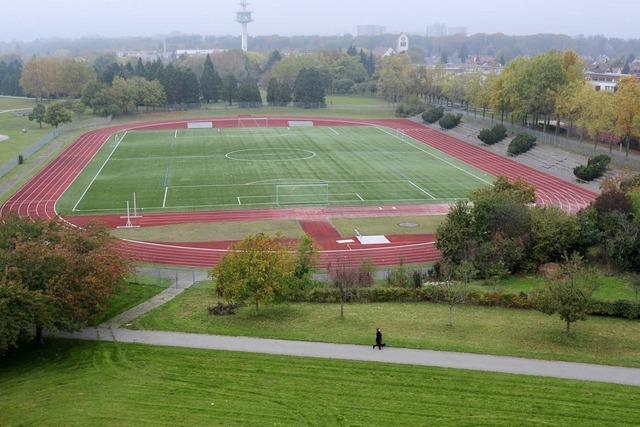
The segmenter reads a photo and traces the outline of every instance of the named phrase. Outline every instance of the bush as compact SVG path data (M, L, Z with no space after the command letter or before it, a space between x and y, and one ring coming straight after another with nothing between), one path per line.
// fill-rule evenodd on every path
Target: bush
M220 316L224 316L235 315L240 305L233 303L227 304L219 303L216 305L208 308L209 315Z
M528 134L522 133L515 137L508 147L508 153L512 156L516 156L527 152L536 146L536 138Z
M456 127L461 123L462 119L462 115L461 114L455 115L450 113L446 113L439 121L439 124L442 129L448 130L452 129Z
M410 117L422 114L427 108L426 103L416 96L409 96L403 100L401 104L397 107L396 112L397 117Z
M432 124L438 122L444 115L444 108L442 107L435 107L426 111L422 114L422 118L425 123Z
M577 166L574 170L574 175L579 179L585 181L592 181L599 178L603 176L607 169L611 160L610 156L604 155L599 155L589 159L587 166L585 165Z
M484 143L488 145L492 145L497 143L505 139L507 135L507 128L503 125L499 124L490 129L484 129L479 132L478 138Z
M598 301L593 304L591 312L592 315L606 316L611 317L624 318L633 320L636 319L640 319L640 303L628 301L617 301L613 302L603 301Z

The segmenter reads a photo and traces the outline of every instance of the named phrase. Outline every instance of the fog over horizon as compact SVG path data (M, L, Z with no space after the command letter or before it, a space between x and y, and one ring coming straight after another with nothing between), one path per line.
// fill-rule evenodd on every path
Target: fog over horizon
M249 7L254 13L255 22L249 25L250 35L318 35L355 34L357 25L372 24L385 26L388 32L405 32L425 35L427 26L437 22L456 27L467 27L469 33L503 33L511 35L550 33L571 35L601 35L620 38L640 38L636 20L640 13L640 2L631 0L611 0L603 5L602 1L584 0L578 5L549 0L538 0L535 4L525 5L506 0L477 1L459 0L455 3L443 2L428 3L423 0L408 0L401 2L374 0L356 0L347 2L332 0L309 0L304 2L291 0L252 0ZM240 27L235 21L235 13L239 8L237 0L183 0L179 2L164 0L83 0L59 0L55 2L44 0L23 0L2 5L0 19L0 42L29 41L40 38L77 38L87 36L120 37L131 36L156 36L174 33L213 35L239 35Z

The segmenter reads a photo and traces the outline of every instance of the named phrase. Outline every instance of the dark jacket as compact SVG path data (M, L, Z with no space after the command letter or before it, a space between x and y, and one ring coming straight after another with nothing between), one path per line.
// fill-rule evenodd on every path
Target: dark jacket
M381 343L382 341L382 333L379 331L377 331L376 334L376 343Z

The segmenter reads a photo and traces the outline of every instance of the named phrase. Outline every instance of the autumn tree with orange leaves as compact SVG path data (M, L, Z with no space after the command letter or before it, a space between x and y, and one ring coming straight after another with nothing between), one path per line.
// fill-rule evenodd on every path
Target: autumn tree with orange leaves
M17 345L20 338L35 331L35 341L42 342L43 329L71 331L80 329L100 316L106 310L108 300L123 282L130 272L128 264L117 249L115 241L104 227L93 224L82 230L62 226L55 222L34 221L11 216L0 225L0 352Z

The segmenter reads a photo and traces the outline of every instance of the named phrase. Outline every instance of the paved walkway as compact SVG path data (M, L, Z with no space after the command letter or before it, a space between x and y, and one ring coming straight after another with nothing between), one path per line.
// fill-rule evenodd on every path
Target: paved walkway
M177 270L146 268L142 267L137 269L137 274L151 276L155 277L159 273L159 278L165 278L173 281L172 285L157 295L137 306L101 324L98 328L116 328L122 325L126 324L160 306L165 304L179 295L194 284L208 279L208 273L201 271L195 271Z
M236 337L155 331L137 331L114 328L88 328L76 334L62 334L60 337L85 340L112 341L153 345L203 349L331 359L377 362L408 365L416 365L514 374L602 382L640 386L640 369L564 362L536 360L512 357L483 355L437 351L388 348L380 351L367 346L279 340L243 337Z

